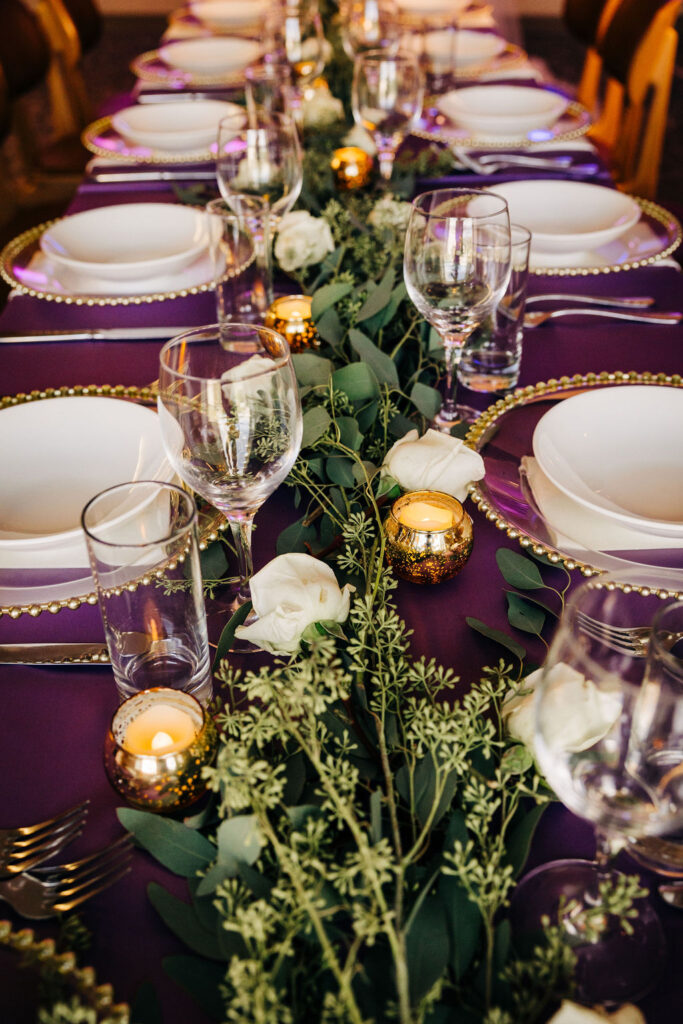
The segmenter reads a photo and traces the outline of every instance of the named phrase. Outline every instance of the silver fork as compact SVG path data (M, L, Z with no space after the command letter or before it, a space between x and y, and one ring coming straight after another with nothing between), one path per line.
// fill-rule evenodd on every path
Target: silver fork
M499 171L519 166L531 169L548 170L559 170L568 175L574 174L585 175L596 174L600 166L596 163L573 164L570 158L559 157L555 158L548 158L529 156L519 156L512 154L487 154L479 158L475 158L464 150L458 147L452 147L451 151L456 160L463 166L473 172L484 176L493 174Z
M637 657L645 657L648 651L648 647L651 630L649 626L633 627L621 627L611 626L593 618L582 611L576 610L577 622L580 630L586 635L603 643L608 647L618 652ZM662 634L662 642L667 650L671 650L679 640L683 639L683 633Z
M666 325L672 325L679 324L683 318L683 313L676 311L667 312L639 311L622 311L611 309L574 307L547 311L534 311L526 312L524 316L524 327L532 329L540 326L548 321L558 318L574 315L601 317L609 319Z
M101 892L122 878L130 869L130 861L133 849L132 837L127 834L104 849L79 860L53 868L39 869L33 874L26 873L0 882L0 900L5 900L19 915L32 920L45 919L70 910Z
M653 306L655 300L652 296L615 297L566 293L552 293L527 296L526 301L527 308L534 303L549 301L568 301L598 306L619 307L630 309L642 309Z
M14 875L31 869L62 850L81 833L89 808L89 799L81 803L49 819L32 825L9 829L0 830L0 878Z

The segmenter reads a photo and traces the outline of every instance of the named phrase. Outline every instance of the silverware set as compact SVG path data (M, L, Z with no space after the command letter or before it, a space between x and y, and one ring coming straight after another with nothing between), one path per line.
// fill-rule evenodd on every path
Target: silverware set
M577 610L577 621L580 631L586 635L601 642L607 647L617 652L623 653L631 657L643 658L647 656L650 633L650 627L646 626L634 627L619 627L611 626ZM683 638L683 633L671 633L661 639L661 644L670 650Z
M599 296L565 293L550 293L527 297L524 327L532 329L552 320L569 316L587 316L600 317L612 320L625 320L652 324L671 325L679 324L683 318L683 313L678 311L654 311L648 308L654 305L654 298L650 296L616 297ZM542 302L556 302L577 303L577 305L568 305L552 310L529 310L529 306Z
M87 800L40 823L0 831L0 900L6 902L21 916L34 920L52 917L71 910L120 880L129 870L133 850L132 837L127 833L104 848L78 860L54 866L39 866L60 852L81 833L87 817L89 804Z
M564 175L590 176L595 174L601 169L596 162L574 163L570 156L547 157L501 152L484 154L474 158L469 151L453 145L451 152L458 166L479 175L487 176L502 170L518 168L557 171L562 171Z

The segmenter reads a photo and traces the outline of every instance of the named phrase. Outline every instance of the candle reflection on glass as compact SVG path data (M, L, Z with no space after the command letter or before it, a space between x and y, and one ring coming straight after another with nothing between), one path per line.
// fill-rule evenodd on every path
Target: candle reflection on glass
M189 806L204 794L206 786L201 769L212 762L217 746L216 730L211 718L194 697L181 691L160 687L143 691L126 700L115 713L105 741L104 761L106 773L114 789L130 803L148 810L168 812Z
M451 578L459 573L469 558L473 544L472 522L460 503L448 494L426 490L407 493L394 503L384 525L386 540L386 557L398 576L415 583L434 584Z

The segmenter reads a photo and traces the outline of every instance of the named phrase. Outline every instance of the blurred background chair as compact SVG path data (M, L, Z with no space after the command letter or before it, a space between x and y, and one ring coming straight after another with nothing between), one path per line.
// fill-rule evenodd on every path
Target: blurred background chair
M577 98L588 110L593 110L598 100L602 73L602 59L596 47L599 40L601 40L612 17L621 0L565 0L563 12L563 21L566 28L587 49L581 75L576 92Z
M102 32L102 20L99 10L91 0L35 0L34 9L50 45L52 58L47 80L53 118L53 127L59 134L78 133L92 120L93 114L82 72L82 58L99 42Z

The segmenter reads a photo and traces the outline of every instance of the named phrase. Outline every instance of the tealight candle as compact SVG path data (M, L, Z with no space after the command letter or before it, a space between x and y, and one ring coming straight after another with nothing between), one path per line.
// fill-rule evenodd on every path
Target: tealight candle
M460 503L450 495L434 491L416 491L404 495L395 502L384 525L386 541L386 557L398 576L415 583L437 583L450 578L459 573L470 556L473 544L472 522Z
M291 351L296 353L319 345L319 340L311 314L312 300L310 296L300 294L278 297L269 308L265 317L265 326L274 329L284 336L288 343Z
M104 762L109 781L119 794L135 805L149 810L166 812L187 807L204 794L206 785L202 777L202 767L212 761L217 745L216 729L210 716L193 696L182 691L161 687L142 691L129 698L115 712L105 743Z
M351 190L365 186L369 182L372 166L372 157L358 146L346 146L334 151L330 165L334 175L337 188L341 191Z

